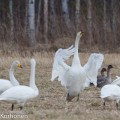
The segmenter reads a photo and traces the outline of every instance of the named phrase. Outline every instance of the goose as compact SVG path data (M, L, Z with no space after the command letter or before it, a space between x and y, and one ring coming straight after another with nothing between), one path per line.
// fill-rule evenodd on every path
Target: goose
M30 79L30 83L29 86L22 86L24 85L15 86L11 88L8 89L0 95L0 100L2 101L6 101L12 103L11 111L12 110L14 109L14 104L18 104L19 105L21 110L23 109L24 105L27 101L32 99L38 96L39 95L39 91L35 83L35 67L36 63L35 59L32 58L30 61L31 67Z
M97 79L97 87L102 87L107 84L111 84L111 69L114 67L112 65L108 65L107 72L107 76L103 75L105 76L99 77Z
M100 87L98 86L101 82L106 76L105 72L107 71L106 68L102 68L101 71L101 75L98 75L97 78L97 87ZM90 86L93 86L93 83L90 83ZM88 84L88 86L89 86L89 85Z
M14 68L17 67L22 68L22 66L21 66L19 61L18 60L14 60L16 61L12 61L14 62L12 63L9 71L9 75L10 81L5 79L0 79L0 86L1 84L0 89L0 94L3 93L3 92L11 87L19 85L19 83L16 79L14 75Z
M95 53L91 54L89 58L87 63L82 68L80 61L78 53L78 49L79 41L82 35L82 32L78 32L76 38L75 43L75 47L72 46L67 49L61 49L63 48L58 49L58 50L55 54L53 65L52 72L51 81L54 81L57 77L61 84L61 85L65 87L65 90L67 94L66 100L69 102L70 101L75 97L77 97L77 101L79 100L79 96L80 92L84 89L84 85L87 77L89 79L96 85L97 85L97 80L98 68L100 68L103 61L104 56L100 53ZM73 58L72 65L70 66L65 63L65 60L69 59L73 54Z
M112 84L108 84L108 85L103 86L101 90L101 96L100 97L102 98L103 102L104 110L105 108L105 102L109 100L113 100L116 101L116 107L118 110L118 105L120 98L120 87L117 85Z

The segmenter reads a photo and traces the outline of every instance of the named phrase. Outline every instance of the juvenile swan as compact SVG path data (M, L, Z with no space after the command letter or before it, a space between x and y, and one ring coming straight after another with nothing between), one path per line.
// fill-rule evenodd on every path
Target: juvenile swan
M19 85L19 84L14 75L14 68L17 67L22 68L22 66L21 66L19 61L17 59L16 61L12 61L14 62L12 63L9 71L9 77L10 81L5 79L0 79L0 94L3 93L3 92L11 87Z
M28 86L23 86L21 85L13 87L7 90L0 95L0 100L6 101L12 103L12 109L11 107L12 111L14 108L14 104L17 104L15 103L19 104L21 111L22 109L23 108L25 103L29 100L34 98L38 96L39 92L39 91L35 83L35 67L36 63L35 59L31 59L30 61L31 65L31 69L30 80L30 84L29 88Z
M79 96L80 92L84 89L84 86L86 79L87 78L94 81L93 82L96 86L97 84L97 79L98 67L100 67L103 60L103 55L101 54L94 53L90 55L89 59L86 65L83 68L81 65L78 53L78 49L79 41L82 35L82 32L78 32L76 37L75 44L75 48L71 47L67 49L59 49L56 53L54 58L54 62L53 65L51 81L56 80L54 79L58 77L58 79L65 88L67 95L66 99L67 101L71 101L73 98L77 96L77 101L79 100ZM64 61L69 58L70 56L74 55L73 59L72 64L71 66L67 65Z

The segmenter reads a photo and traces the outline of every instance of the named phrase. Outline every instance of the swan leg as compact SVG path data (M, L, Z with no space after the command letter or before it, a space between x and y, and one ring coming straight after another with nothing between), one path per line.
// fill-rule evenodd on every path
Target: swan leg
M79 93L77 96L77 101L79 101Z
M105 100L103 103L103 109L105 109Z
M68 92L66 99L69 103L72 99L72 98L69 94Z
M118 103L116 101L116 108L118 111Z
M69 101L69 96L70 98L69 94L70 93L67 93L66 100Z
M12 104L11 108L12 112L14 108L14 104Z

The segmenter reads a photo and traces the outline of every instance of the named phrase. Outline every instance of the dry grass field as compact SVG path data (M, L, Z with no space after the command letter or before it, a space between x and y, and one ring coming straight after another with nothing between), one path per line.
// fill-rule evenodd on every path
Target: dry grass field
M85 89L80 95L80 99L77 103L75 98L72 102L67 103L66 100L66 95L64 89L58 81L51 82L50 80L54 53L34 53L34 58L35 58L37 62L36 67L36 83L39 89L40 93L40 94L37 98L32 101L27 102L27 103L24 108L21 112L16 104L15 107L14 111L11 111L11 105L10 103L0 102L0 114L4 114L23 115L28 115L28 118L23 118L23 120L75 120L120 120L120 110L117 111L114 102L110 102L106 104L106 109L104 110L102 106L102 102L99 96L100 92L100 89L92 87ZM16 68L15 71L15 76L22 86L23 85L28 85L29 81L30 71L30 67L29 63L30 57L20 57L22 56L16 53L13 54L9 56L7 55L0 55L0 78L4 78L7 79L9 78L8 74L9 70L9 67L13 60L17 59L20 60L21 64L23 65L23 69ZM112 78L114 79L116 75L120 75L120 54L105 54L105 59L103 65L106 68L108 64L112 64L115 68L112 71ZM82 53L81 52L80 57L82 64L86 63L87 60L90 54L88 53ZM0 116L0 120L4 120L5 119ZM13 117L12 120L14 120ZM19 120L18 117L17 120Z

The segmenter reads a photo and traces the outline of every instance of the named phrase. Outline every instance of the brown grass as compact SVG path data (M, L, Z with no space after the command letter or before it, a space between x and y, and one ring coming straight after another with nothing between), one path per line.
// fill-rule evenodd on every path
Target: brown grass
M106 108L104 111L103 109L101 100L99 96L100 92L100 89L92 87L89 88L84 90L80 95L80 99L77 103L75 99L72 102L68 103L66 101L66 95L64 89L60 84L58 81L51 82L50 80L52 67L54 53L34 53L34 55L33 55L37 62L36 69L36 83L40 91L40 95L35 99L33 101L27 102L23 111L20 111L17 105L16 104L15 109L13 112L10 110L11 104L2 102L0 102L0 113L8 114L12 113L13 114L27 114L29 118L26 120L79 120L114 120L112 119L119 120L120 118L120 113L119 109L118 112L115 107L115 103L111 102L107 103ZM28 85L29 79L30 70L30 66L28 62L30 59L29 55L26 57L20 57L22 56L17 53L15 53L8 56L6 56L0 55L0 78L9 78L8 75L9 67L12 61L16 59L20 60L21 64L23 65L23 69L17 69L16 67L15 74L15 75L19 82L24 85ZM119 60L120 58L120 54L105 54L105 59L103 65L105 67L109 64L113 65L117 68L119 68L120 64ZM80 57L82 64L86 63L87 60L90 54L88 53L82 53L81 52ZM120 70L118 69L113 69L112 78L115 78L116 75L120 75Z

